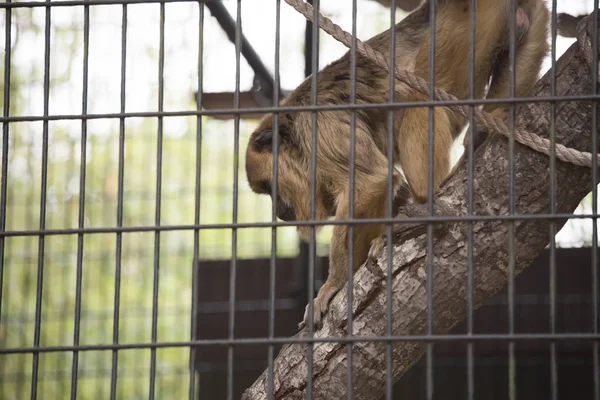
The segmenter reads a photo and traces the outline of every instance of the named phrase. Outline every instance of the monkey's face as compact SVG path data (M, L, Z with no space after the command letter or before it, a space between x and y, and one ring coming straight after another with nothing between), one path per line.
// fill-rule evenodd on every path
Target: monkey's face
M310 195L309 160L304 154L299 145L295 143L292 135L293 123L293 118L289 114L279 116L277 159L277 190L273 199L273 145L274 135L272 122L272 117L266 116L251 136L246 153L245 159L247 179L252 190L258 194L266 194L270 196L275 204L276 214L278 218L284 221L307 220L310 214ZM327 210L323 204L321 192L317 187L315 195L316 219L327 219ZM301 236L308 235L308 227L299 227Z
M256 194L266 194L270 196L275 204L276 214L278 218L284 221L293 221L298 219L294 204L295 193L302 190L302 178L290 167L290 163L289 142L281 143L287 140L288 127L281 123L279 130L277 189L274 199L272 190L273 184L273 139L274 135L271 118L266 117L252 135L246 153L246 172L248 181L251 188Z

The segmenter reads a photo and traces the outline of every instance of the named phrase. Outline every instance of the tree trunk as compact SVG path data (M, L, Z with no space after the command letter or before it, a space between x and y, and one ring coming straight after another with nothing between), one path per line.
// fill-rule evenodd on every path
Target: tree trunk
M343 343L314 343L313 367L307 365L307 344L293 343L283 347L274 362L274 399L307 399L307 372L312 371L312 392L315 399L341 399L347 396L348 368L347 345ZM466 222L452 224L447 234L434 238L433 271L433 333L438 334L446 333L467 316L467 257L469 248ZM428 312L427 301L427 234L421 234L394 246L392 266L393 315L392 335L424 335L427 331ZM474 304L476 308L508 284L510 223L506 221L485 220L473 222ZM477 215L505 216L509 214L509 139L496 135L478 149L474 158L473 206ZM374 262L360 268L354 277L353 320L353 335L360 337L386 336L387 274L386 249ZM550 158L515 142L514 155L515 210L517 214L551 214L551 191ZM386 382L386 343L381 341L364 341L353 344L353 399L371 400L378 399L383 395ZM556 142L584 151L591 151L591 137L593 101L556 102ZM556 96L591 94L595 80L579 46L576 42L558 61L556 67ZM556 213L572 213L592 186L591 169L556 161ZM514 249L516 274L525 269L550 241L550 221L545 218L514 221ZM455 171L442 185L439 194L457 210L459 215L467 215L468 183L467 159L463 158ZM345 286L333 299L321 330L315 333L315 338L347 337L347 290ZM517 124L543 137L549 137L551 116L549 103L536 102L519 106L517 110ZM393 381L398 379L423 356L427 346L424 342L405 341L393 343ZM268 399L269 381L266 370L244 394L244 400ZM538 83L533 93L536 97L550 96L552 75L550 70ZM556 221L556 233L565 224L565 219Z

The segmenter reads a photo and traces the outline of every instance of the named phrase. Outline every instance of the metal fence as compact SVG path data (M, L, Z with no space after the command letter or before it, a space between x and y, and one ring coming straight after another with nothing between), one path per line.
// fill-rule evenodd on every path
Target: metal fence
M312 74L311 104L299 110L274 106L291 92L282 88L282 12L286 5L279 0L271 3L272 74L241 24L244 9L258 7L251 2L222 2L207 0L60 0L52 1L6 1L0 5L4 28L3 96L0 213L0 398L205 398L196 375L226 368L221 398L234 398L234 370L246 367L235 357L241 346L262 345L269 386L274 387L275 356L282 343L306 343L308 367L306 394L312 398L312 346L320 339L279 337L277 332L290 332L290 318L277 322L276 310L293 309L296 317L321 284L320 258L327 253L328 239L317 235L316 228L332 222L314 220L317 152L311 158L311 205L313 218L300 223L310 229L309 243L298 245L293 222L276 221L274 204L251 193L243 177L245 145L256 122L246 116L283 112L310 112L313 116L312 145L317 145L317 74ZM436 373L437 346L459 341L465 346L463 361L456 356L437 368L460 365L468 398L476 398L475 338L480 344L495 339L505 353L506 394L514 400L517 375L515 317L515 235L509 246L507 311L509 332L474 338L475 299L468 293L466 334L456 340L433 333L434 312L430 311L426 335L427 357L413 369L423 373L424 398L433 399ZM591 249L588 302L591 329L583 339L579 332L556 333L557 252L557 215L549 217L548 297L549 333L538 340L549 352L550 396L559 398L558 345L572 341L589 343L592 398L600 399L597 233L597 170L592 168L591 215ZM227 312L227 321L216 319L223 337L200 337L203 313L216 313L204 294L220 274L207 275L202 263L218 269L226 263L228 284L212 288L220 294L219 312ZM326 39L317 26L302 20L304 47L292 60L304 62L302 78L323 67L321 45ZM392 332L392 306L388 301L386 335L373 339L385 342L387 377L385 398L408 394L405 388L393 388L393 345L410 340ZM231 90L217 96L206 90L217 67L207 68L207 60L222 57L217 51L207 55L207 44L227 43L228 38L234 45L221 65ZM236 297L253 275L252 259L270 256L261 302ZM265 312L266 334L247 340L236 321L236 309ZM290 265L292 256L298 261L292 278L302 282L280 295L275 283L282 269ZM441 219L427 218L427 276L433 274L434 224ZM406 106L391 99L383 107L391 143L394 111ZM224 366L197 361L208 348L223 353ZM353 0L345 4L351 15L353 36L357 35L358 5L372 0ZM464 267L469 270L469 288L474 284L473 230ZM390 27L399 21L395 0L385 10ZM362 339L351 335L343 339L352 366L353 345ZM555 72L556 30L552 29L550 70ZM255 72L251 89L244 93L242 75ZM555 214L557 183L551 179L549 197ZM356 116L361 107L350 104L334 107ZM392 261L388 263L386 292L391 299ZM511 211L514 215L514 165L510 175ZM353 372L349 367L347 397L353 399ZM596 84L593 93L579 93L580 100L597 101ZM432 310L433 282L427 281L428 311ZM550 119L556 118L556 98L535 98L553 104ZM224 33L208 23L206 9L218 22ZM515 38L511 36L511 59L514 82ZM533 220L535 216L522 214L503 221ZM168 73L176 63L187 65L182 73ZM391 227L394 212L390 206L384 221ZM478 217L463 217L465 226L472 227ZM473 207L473 185L469 180L469 210ZM556 27L556 2L552 2L552 27ZM340 222L352 227L365 222L352 219ZM356 71L352 71L351 92L356 94ZM550 157L549 174L555 176L556 161ZM597 76L597 54L594 50L592 76ZM597 154L596 134L592 135L592 154ZM354 187L354 170L350 167L349 186ZM590 126L597 132L596 108ZM388 242L387 259L392 260L394 251ZM352 330L353 313L349 312L347 329ZM486 102L469 99L464 102L472 106ZM316 12L327 5L313 0ZM118 80L118 92L106 89ZM475 148L469 147L468 158L473 161ZM432 2L430 18L434 19L436 2ZM422 103L433 109L435 100ZM430 174L429 192L435 191ZM354 209L351 190L350 215Z

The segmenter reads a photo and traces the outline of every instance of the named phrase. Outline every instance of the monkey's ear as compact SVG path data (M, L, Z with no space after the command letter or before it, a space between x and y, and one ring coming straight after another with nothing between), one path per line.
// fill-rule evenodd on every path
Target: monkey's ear
M253 145L256 151L265 152L272 152L272 148L273 138L274 134L272 129L268 129L259 133L253 140ZM287 132L286 128L280 126L278 134L279 138L279 143L287 139Z

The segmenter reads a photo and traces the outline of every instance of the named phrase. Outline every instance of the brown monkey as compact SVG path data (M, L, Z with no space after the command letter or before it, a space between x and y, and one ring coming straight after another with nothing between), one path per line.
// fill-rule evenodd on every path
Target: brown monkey
M391 178L399 203L411 197L421 203L427 201L428 157L428 107L417 107L395 111L394 142L388 143L386 110L370 108L356 111L355 150L355 187L354 218L385 218L388 193L388 162L399 163L406 177L405 181L397 170ZM349 111L319 111L317 125L317 178L315 192L315 218L321 220L331 217L341 220L349 218L349 160L351 137ZM276 206L278 217L283 220L307 220L310 215L310 164L312 148L312 117L310 112L279 113L278 169ZM460 98L468 97L470 33L469 28L469 0L437 0L435 64L435 85ZM500 56L509 43L510 0L478 0L476 14L475 66L474 87L475 97L482 98L492 73L496 73L489 92L490 97L508 97L508 67ZM534 83L547 50L546 35L548 11L542 0L520 0L517 16L520 45L517 51L517 94L525 95ZM429 72L429 3L425 3L394 27L396 42L396 64L427 79ZM273 118L269 115L264 118L251 136L246 155L246 171L250 186L256 193L271 194L272 166ZM308 316L308 306L303 323L312 317L318 329L330 299L346 284L348 263L348 231L345 225L335 225L331 244L329 275L315 299L313 316ZM450 167L449 148L466 123L464 118L446 108L435 107L434 188L448 175ZM350 57L348 53L318 73L318 105L348 104L350 93ZM388 72L357 54L356 85L356 104L367 104L388 102ZM353 265L354 271L365 261L372 241L383 234L383 224L357 224L354 228L353 245ZM309 77L281 103L286 106L311 105L311 81ZM396 101L426 100L425 96L397 80L394 94ZM368 44L381 53L388 54L390 30L369 39ZM488 105L487 110L499 116L504 116L506 107ZM301 237L307 238L308 227L299 227ZM393 160L387 160L388 146L393 146ZM501 67L494 72L494 66L499 63Z

